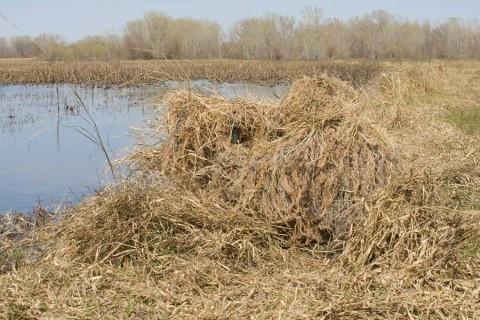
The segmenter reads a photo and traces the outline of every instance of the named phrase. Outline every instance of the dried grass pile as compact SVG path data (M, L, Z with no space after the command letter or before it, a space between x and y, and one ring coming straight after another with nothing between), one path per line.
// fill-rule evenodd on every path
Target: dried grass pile
M454 206L452 191L443 189L441 177L435 177L430 173L424 172L411 172L398 177L377 194L368 211L368 215L353 233L342 253L342 258L347 259L350 266L363 266L368 265L374 268L395 265L402 267L398 269L410 269L419 272L420 266L429 270L446 266L443 264L452 260L455 244L462 240L465 231L470 228L462 225L463 221L461 215L446 209Z
M159 148L142 151L129 158L145 169L160 171L170 179L180 181L193 190L201 189L210 194L216 194L232 206L250 216L262 215L271 223L292 229L292 242L297 244L324 243L334 240L346 239L346 234L364 217L367 199L373 195L378 187L386 185L397 171L398 164L385 138L370 125L359 118L355 111L356 92L340 80L326 76L321 76L315 79L298 80L280 105L273 105L198 96L186 91L174 91L166 99L169 110L166 122L167 139ZM239 135L239 144L232 144L232 136L235 130Z
M364 111L370 119L382 126L398 129L402 127L419 125L416 122L420 119L425 122L424 117L438 118L437 110L423 107L419 110L412 107L420 98L424 98L429 95L438 94L449 81L456 78L450 69L446 68L444 64L438 63L431 64L414 64L400 65L387 72L382 72L363 88L363 93L362 98L366 100L362 104L366 109Z
M36 259L38 254L43 250L40 244L43 232L37 232L41 229L48 229L53 217L48 211L39 208L35 208L31 215L25 215L18 213L0 214L0 274L12 269L20 268L29 262Z
M254 219L234 210L215 196L191 191L179 186L167 186L161 181L147 179L142 182L120 184L115 187L106 189L98 195L87 200L75 209L75 213L59 231L56 238L64 240L62 252L57 254L64 259L86 263L106 262L120 265L132 261L142 261L148 269L159 272L166 267L163 263L157 264L175 253L186 253L193 255L214 257L217 261L221 261L233 268L237 264L244 265L255 263L257 248L265 248L272 239L281 240L273 228L259 219Z

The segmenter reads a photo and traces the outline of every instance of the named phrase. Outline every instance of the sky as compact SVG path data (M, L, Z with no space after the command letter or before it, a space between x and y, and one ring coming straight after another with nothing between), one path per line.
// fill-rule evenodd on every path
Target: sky
M445 18L458 16L465 19L480 18L480 0L240 0L236 1L228 0L75 0L0 0L0 12L13 22L27 34L33 36L43 33L53 33L63 35L68 41L76 40L86 35L101 34L105 32L120 32L127 22L134 19L141 18L144 13L152 11L162 11L173 17L190 17L215 20L227 27L236 19L252 16L259 16L269 12L298 17L305 6L318 6L323 8L327 17L346 19L379 9L385 10L394 15L422 21L427 19L433 22L444 21ZM16 29L0 17L0 36L9 37L20 33Z

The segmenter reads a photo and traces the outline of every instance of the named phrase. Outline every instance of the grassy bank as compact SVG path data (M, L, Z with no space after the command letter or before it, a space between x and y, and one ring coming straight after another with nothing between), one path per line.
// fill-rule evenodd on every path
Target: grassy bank
M168 114L162 112L146 133L156 143L141 145L123 161L134 170L131 176L108 187L62 215L57 225L44 221L4 221L0 243L0 315L7 319L87 318L104 319L317 319L472 319L480 317L480 283L478 279L480 260L479 163L480 145L477 132L469 130L470 122L460 117L451 120L451 109L468 111L477 106L480 93L476 64L403 64L375 76L360 90L326 73L296 81L288 95L277 104L200 96L180 90L167 95ZM232 132L238 132L238 144L232 144Z
M226 82L283 82L298 78L304 75L313 76L322 72L337 76L347 81L354 81L358 83L364 83L378 74L382 67L380 64L371 62L304 62L216 60L180 61L135 61L113 62L49 62L24 59L2 59L0 63L0 84L33 84L62 83L96 85L135 85L170 80L192 80L203 79Z

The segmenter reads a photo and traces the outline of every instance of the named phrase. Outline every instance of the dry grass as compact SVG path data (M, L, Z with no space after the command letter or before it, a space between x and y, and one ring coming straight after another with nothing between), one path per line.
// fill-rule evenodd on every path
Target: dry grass
M20 59L2 59L0 63L0 84L30 84L63 83L91 85L134 85L150 83L156 83L167 80L189 80L204 79L225 82L284 82L301 77L305 75L312 76L325 72L339 77L347 81L354 81L361 84L366 82L376 75L382 68L381 63L367 62L348 62L334 61L330 62L274 61L212 60L186 61L132 61L110 62L50 62Z
M480 232L478 152L480 144L444 119L452 105L474 103L477 83L470 81L477 71L469 65L455 66L464 69L465 74L454 73L449 65L406 65L380 76L358 92L339 80L325 75L296 82L288 96L278 105L200 96L187 92L174 92L166 97L169 106L168 115L155 124L158 145L144 145L127 159L135 170L131 177L107 188L66 213L59 224L28 228L20 240L35 246L25 246L22 256L8 250L13 243L2 233L1 256L4 261L0 277L0 314L7 319L61 318L290 319L472 319L480 317L480 268ZM240 130L240 145L230 144L233 127Z
M467 134L474 136L480 133L480 106L475 106L468 109L461 110L455 108L451 110L451 111L447 116L448 119Z
M295 82L289 94L279 106L196 96L187 91L175 91L166 97L169 113L162 131L168 132L168 137L160 148L147 149L133 155L128 159L134 162L139 158L139 166L148 165L142 169L159 172L193 190L201 190L209 194L217 194L236 209L250 215L263 214L270 223L293 227L293 243L323 243L334 237L338 240L365 211L364 199L372 194L379 186L387 184L395 170L396 161L384 138L369 125L357 120L354 100L358 98L356 92L340 81L323 75L315 80L306 79ZM234 128L239 132L240 145L231 145L231 133Z

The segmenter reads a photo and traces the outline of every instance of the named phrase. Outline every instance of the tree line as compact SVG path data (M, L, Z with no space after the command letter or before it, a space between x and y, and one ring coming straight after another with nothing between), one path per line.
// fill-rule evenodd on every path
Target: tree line
M120 34L108 33L103 35L87 36L75 42L68 42L59 35L43 34L32 39L26 36L16 36L8 39L0 36L0 58L44 58L48 60L93 60L178 59L215 59L219 58L240 59L301 60L336 59L417 59L468 58L480 58L480 23L476 20L466 20L452 19L438 23L413 21L405 18L394 16L384 11L376 11L344 21L334 18L325 18L324 11L318 7L308 7L302 11L301 16L297 18L270 13L260 17L245 18L236 21L225 30L216 21L187 18L174 18L160 12L149 12L140 19L128 22Z

